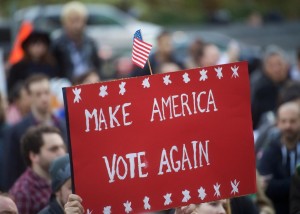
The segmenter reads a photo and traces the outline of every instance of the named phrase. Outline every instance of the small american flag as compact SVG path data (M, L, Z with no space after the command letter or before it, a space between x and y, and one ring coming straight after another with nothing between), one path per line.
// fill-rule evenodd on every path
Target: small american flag
M142 40L141 30L137 30L134 35L133 41L133 45L132 58L133 63L142 68L144 68L144 66L149 56L152 46L152 45L147 43Z

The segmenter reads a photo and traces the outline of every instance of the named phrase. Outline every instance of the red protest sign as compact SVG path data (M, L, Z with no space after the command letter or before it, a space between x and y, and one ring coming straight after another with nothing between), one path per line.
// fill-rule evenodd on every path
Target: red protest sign
M100 213L134 213L167 209L192 203L198 203L249 194L255 192L255 171L254 148L250 110L250 95L247 62L241 62L211 67L194 69L165 74L161 74L94 84L70 87L64 89L71 148L73 175L75 190L83 199L83 205L89 212Z

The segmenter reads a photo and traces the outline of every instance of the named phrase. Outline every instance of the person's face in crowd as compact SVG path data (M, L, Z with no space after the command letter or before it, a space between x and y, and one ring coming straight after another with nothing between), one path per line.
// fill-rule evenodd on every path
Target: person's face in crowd
M1 93L0 91L0 124L3 120L4 123L5 119L5 113L7 106L6 108L6 103L5 99Z
M16 205L13 201L13 200L8 197L4 196L0 196L0 213L7 214L18 214L18 210Z
M159 53L165 56L169 56L171 53L173 49L172 43L172 39L170 35L168 34L166 35L161 36L158 40L157 46L158 50Z
M161 66L159 73L166 73L170 72L179 71L180 69L180 67L175 63L163 63Z
M24 88L22 88L20 92L20 96L16 101L16 105L20 111L22 115L25 115L30 112L30 100L29 95L26 89Z
M82 16L81 14L77 13L73 12L75 13L70 13L66 18L65 16L64 22L64 26L66 30L69 34L70 35L77 38L77 37L81 37L83 33L85 27L86 21L86 17Z
M48 47L44 42L40 41L35 41L37 42L31 42L33 43L29 44L28 48L28 52L32 59L36 60L40 60L47 52L48 51Z
M82 84L88 84L100 82L100 80L99 75L93 72L91 72L84 80Z
M195 213L200 214L226 214L226 212L228 204L227 205L227 200L224 199L224 200L215 201L201 204L196 208Z
M275 83L284 81L287 77L288 73L287 64L285 60L282 56L278 54L273 54L275 55L271 55L265 59L264 64L264 68L265 72Z
M282 134L283 137L289 141L297 141L300 135L300 112L299 107L296 102L291 104L287 105L286 105L279 108L278 113L277 125Z
M67 203L68 199L68 197L72 192L72 181L70 177L61 187L57 193L56 191L56 196L62 206L63 206Z
M220 58L220 52L217 46L211 44L204 47L203 51L203 55L201 56L199 60L200 60L200 66L203 67L218 65L217 64Z
M62 138L59 134L55 133L44 133L42 136L44 144L43 145L40 149L40 152L37 154L33 154L32 161L33 162L40 166L43 170L48 172L48 170L52 161L57 158L61 156L65 155L66 151L65 150L65 146Z
M50 84L48 80L46 79L39 82L34 82L30 84L29 88L31 104L31 107L41 114L45 115L51 111L51 101Z

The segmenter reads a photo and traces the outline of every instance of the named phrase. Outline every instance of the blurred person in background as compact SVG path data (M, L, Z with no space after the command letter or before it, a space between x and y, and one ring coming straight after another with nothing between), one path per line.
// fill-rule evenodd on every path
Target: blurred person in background
M9 196L10 195L4 194L0 194L0 213L3 214L17 214L19 213L17 207L15 203Z
M165 63L174 63L180 67L182 70L184 67L183 62L176 58L173 52L172 38L170 33L167 31L162 31L158 36L156 40L156 49L154 53L150 54L149 59L149 60L152 70L153 73L159 73L159 69L162 64ZM148 63L146 63L144 68L142 69L138 67L135 68L132 74L132 76L137 76L150 75L150 71Z
M98 55L98 49L94 41L89 37L85 33L85 28L88 16L88 12L84 4L80 2L75 1L71 1L64 5L61 15L61 20L63 24L63 32L58 38L54 40L53 45L53 52L59 65L60 77L67 77L71 82L75 78L84 74L91 70L95 70L100 74L101 61Z
M295 172L296 164L300 162L300 110L299 105L295 102L288 102L279 106L277 113L277 126L280 132L280 138L271 142L263 152L262 156L258 163L258 169L262 177L263 188L265 189L266 194L272 201L277 214L284 214L289 213L289 199L291 178Z
M269 46L266 51L263 60L263 66L262 70L258 70L252 73L250 78L251 90L251 105L252 112L253 128L256 129L259 127L261 118L264 113L270 111L275 111L276 105L277 105L278 95L280 90L289 78L288 73L288 62L286 58L285 53L280 48L273 46Z
M50 52L50 39L48 34L44 32L40 31L32 31L26 39L22 43L22 47L24 51L24 56L22 60L13 65L10 69L8 73L8 91L12 90L12 89L17 82L22 81L34 74L38 73L42 73L46 75L50 78L54 77L58 75L58 69L55 60L53 56Z
M30 111L30 101L28 93L26 89L25 88L24 82L20 81L14 85L9 94L9 104L6 113L7 124L13 125L21 121Z
M231 63L239 61L240 55L240 47L238 42L234 40L231 40L228 45L227 48L226 52L222 54L219 60L218 64L222 64Z
M296 171L293 177L292 176L292 180L290 188L290 214L300 214L300 164L299 164L296 169Z
M22 155L26 163L27 167L26 171L19 177L10 190L9 193L17 205L19 212L23 214L36 214L46 206L50 198L51 193L51 189L50 185L51 181L51 177L49 173L49 168L52 161L61 156L65 155L65 145L63 139L59 130L54 127L40 125L42 126L32 127L23 135L21 146Z
M79 76L73 80L73 85L88 84L96 83L101 81L99 74L95 71L90 71L84 74Z
M220 60L221 54L219 49L215 44L209 43L205 43L203 47L203 52L201 56L198 58L200 67L204 67L218 65Z
M199 58L203 55L203 51L204 43L201 39L202 38L197 38L191 43L188 49L188 55L186 59L185 60L184 65L185 63L185 68L190 69L200 67L199 60Z
M0 91L0 192L3 191L4 191L4 182L3 184L4 178L4 169L3 171L4 165L4 143L5 139L4 136L7 129L7 125L5 115L5 100Z
M294 66L293 65L290 71L290 75L292 80L299 81L300 83L300 46L297 50L296 55L296 62Z
M116 79L127 78L131 76L132 71L134 67L134 65L130 59L126 57L120 57L115 60L115 67L114 65L115 72L115 76L114 76Z
M101 80L99 74L95 71L91 70L93 71L88 71L88 72L81 75L73 79L72 85L90 84L100 82ZM65 108L62 102L62 105L56 108L54 113L59 119L64 120L65 120ZM57 93L61 93L61 86L57 86L59 87L59 92ZM71 82L70 85L63 87L67 87L71 86Z
M180 71L181 69L176 63L168 62L164 63L162 63L158 68L158 73L166 73L171 72Z
M254 201L256 206L257 206L259 213L260 214L275 214L274 206L273 206L272 202L266 195L264 191L265 191L265 186L262 185L264 185L263 180L261 177L261 176L257 170L256 172L256 179L257 191L255 195L255 199Z
M51 107L51 102L50 85L49 80L47 76L42 74L36 74L28 78L25 83L25 87L30 97L31 109L30 113L25 117L18 123L7 130L6 136L7 142L6 140L4 148L5 178L5 187L7 191L15 181L22 173L26 169L25 164L22 159L20 151L20 140L22 136L30 126L36 126L41 124L45 125L54 126L60 129L62 133L63 137L66 143L66 126L63 120L59 120L56 116L53 115Z
M230 203L228 199L225 199L221 200L204 203L198 204L189 204L191 205L181 207L176 209L174 214L231 214Z
M262 124L257 131L257 136L258 134L255 144L255 148L257 159L258 160L260 159L262 154L264 150L271 142L279 139L280 137L280 132L276 124L276 116L274 111L269 111L263 115L262 120L261 118ZM300 82L290 81L288 81L283 87L280 91L278 97L278 102L277 107L284 103L290 102L294 102L298 104L300 109Z
M72 192L72 187L71 172L69 156L68 154L65 155L56 159L51 163L49 171L51 176L51 183L52 193L51 198L47 207L46 207L37 214L64 214L64 205L67 203L68 197Z
M244 196L232 198L230 200L231 213L234 214L259 214L257 206L254 203L250 196L246 195L247 196Z

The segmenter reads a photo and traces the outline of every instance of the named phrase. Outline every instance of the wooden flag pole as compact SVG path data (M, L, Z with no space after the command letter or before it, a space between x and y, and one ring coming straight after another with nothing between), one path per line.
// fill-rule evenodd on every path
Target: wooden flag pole
M152 69L150 64L149 57L147 60L150 72L151 75L153 75Z

